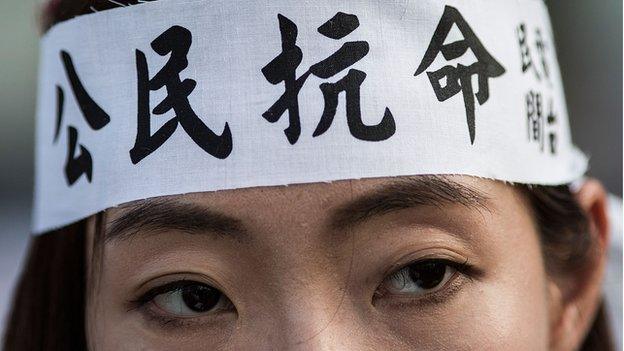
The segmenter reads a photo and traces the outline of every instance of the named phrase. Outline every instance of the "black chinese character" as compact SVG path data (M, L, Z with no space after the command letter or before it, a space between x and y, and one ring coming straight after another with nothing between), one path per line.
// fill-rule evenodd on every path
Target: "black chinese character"
M84 87L75 69L71 56L65 51L61 51L61 57L72 91L84 118L89 126L96 131L106 126L110 121L110 116L93 100ZM89 183L92 179L93 165L91 153L82 145L78 144L78 130L72 126L68 126L68 148L65 166L65 177L69 186L73 185L84 173ZM56 143L60 134L64 107L64 90L58 85L56 86L57 98L56 125L54 136L54 142ZM80 146L80 154L76 156L76 146Z
M537 142L540 146L540 150L543 150L544 142L544 126L543 109L542 94L531 91L526 94L526 104L527 126L527 134L529 142Z
M547 123L549 126L553 125L557 122L557 118L555 113L554 110L553 104L553 100L551 97L549 107L550 105L549 111L547 117ZM551 131L550 133L549 131L549 140L550 150L551 154L556 154L557 148L556 149L557 143L557 136L555 132Z
M539 73L535 67L532 60L530 52L530 48L528 44L526 29L525 24L521 23L517 28L517 33L521 56L522 72L524 73L532 67L539 81L540 78Z
M525 24L521 23L517 28L518 41L521 55L522 72L525 73L532 68L537 79L541 81L541 75L536 65L533 60L528 40L528 36ZM543 75L547 78L549 78L549 69L546 57L546 45L544 41L540 30L536 28L535 33L536 38L535 45L540 59Z
M545 137L548 129L548 143L551 155L556 153L557 140L557 136L551 127L558 121L553 106L553 99L550 99L548 113L544 119L544 105L541 92L529 91L526 95L527 134L529 142L533 142L538 143L540 147L540 151L544 151Z
M463 96L471 144L475 141L475 116L474 95L481 106L489 99L489 84L488 79L500 76L506 71L488 52L456 8L447 5L439 22L423 58L414 75L417 76L426 70L433 62L437 55L441 52L445 60L449 61L461 57L470 49L478 60L469 66L459 64L455 67L447 65L435 71L426 71L429 79L438 100L442 102L462 91ZM444 43L453 25L456 25L463 36L463 39L448 44ZM473 75L478 75L478 92L474 94L471 80ZM440 85L442 80L446 80L445 86Z
M290 144L296 144L301 132L298 98L299 93L305 82L311 74L322 79L327 79L341 72L356 63L368 54L370 45L365 41L354 41L344 43L340 49L325 59L311 66L307 71L297 78L296 70L302 61L303 55L302 50L296 45L297 33L297 26L289 19L282 15L278 14L282 45L282 52L261 70L268 82L275 85L283 82L285 91L280 97L262 116L271 123L277 122L284 113L288 110L289 124L284 132ZM360 88L366 77L366 73L351 68L343 78L334 83L321 83L320 88L324 97L324 110L312 137L320 136L328 130L334 119L338 102L338 95L342 92L346 92L346 115L350 133L358 139L369 141L379 141L387 139L395 133L395 121L390 111L387 107L381 122L376 125L365 125L362 120L360 105ZM360 25L357 16L338 12L335 16L318 28L318 32L328 38L339 40L351 33Z
M227 122L222 133L218 135L211 131L201 120L193 110L188 99L196 85L196 81L191 79L181 80L180 74L188 65L187 55L191 46L192 38L191 32L185 28L178 26L173 26L157 37L151 44L152 49L161 56L170 55L169 59L160 71L158 71L150 81L146 57L142 51L136 49L136 58L138 90L137 134L135 144L130 153L132 163L136 164L161 146L174 132L179 124L195 143L205 151L215 157L222 159L228 157L232 150L232 135ZM153 134L151 132L150 91L155 91L166 87L167 95L151 112L156 115L162 115L173 109L176 115Z
M547 79L550 78L549 69L546 58L546 51L547 47L542 37L541 31L538 29L536 29L536 35L537 39L536 40L535 45L539 54L543 72Z

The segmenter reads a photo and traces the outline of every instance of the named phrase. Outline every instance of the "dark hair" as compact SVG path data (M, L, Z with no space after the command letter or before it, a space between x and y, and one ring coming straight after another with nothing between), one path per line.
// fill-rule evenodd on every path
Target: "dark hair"
M555 276L575 275L586 266L587 260L591 259L591 252L595 245L589 233L589 222L584 210L580 207L568 185L554 186L531 186L521 185L519 186L526 195L530 203L541 242L545 265L550 275ZM597 312L595 319L583 343L580 351L610 351L614 349L608 317L603 300Z
M82 221L59 230L32 238L28 257L16 290L4 342L4 350L86 350L85 314L87 262L86 257L86 241L87 221ZM549 274L573 274L583 267L589 258L593 243L588 231L587 217L576 201L573 193L565 185L552 187L517 185L529 200L540 237L546 266ZM602 304L581 350L604 351L614 350L606 315Z
M26 262L14 294L12 310L7 321L4 344L4 350L87 350L84 326L86 277L85 271L86 263L86 220L38 237L32 237Z

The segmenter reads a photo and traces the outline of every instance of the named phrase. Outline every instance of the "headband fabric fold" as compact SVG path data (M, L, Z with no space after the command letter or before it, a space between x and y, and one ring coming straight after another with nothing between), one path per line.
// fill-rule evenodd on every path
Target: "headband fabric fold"
M42 233L123 203L152 197L195 192L376 177L435 174L461 174L527 184L558 185L578 180L587 170L587 158L572 144L564 95L548 13L542 0L382 1L366 0L264 1L222 0L162 0L80 16L52 27L42 38L37 111L36 165L33 233Z

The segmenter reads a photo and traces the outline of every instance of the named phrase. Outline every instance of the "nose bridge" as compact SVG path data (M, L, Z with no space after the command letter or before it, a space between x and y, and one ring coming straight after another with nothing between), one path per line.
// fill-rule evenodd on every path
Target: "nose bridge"
M273 345L272 349L287 350L366 350L362 343L365 339L361 317L349 291L352 257L350 246L336 245L326 241L324 215L319 215L326 210L325 201L299 198L288 203L293 205L288 207L270 208L283 220L261 226L266 235L261 249L266 252L259 264L266 278L265 282L268 293L264 305L268 308L253 317L254 323L270 322L257 330L264 330L269 335L259 335Z
M278 338L284 341L283 350L363 350L361 346L364 342L364 334L359 332L362 330L361 320L349 303L345 303L347 296L340 301L326 301L320 298L315 300L315 306L309 306L305 304L291 305L285 319L280 322L281 326L276 332L283 334Z
M358 328L354 328L351 324L347 325L340 323L332 323L327 325L310 336L302 338L298 340L293 340L284 347L285 350L301 351L306 350L314 351L337 350L368 350L371 343L366 340L367 336L365 334L358 332Z
M337 273L326 272L326 275L319 276L315 279L295 278L285 285L283 291L278 297L281 302L278 308L282 311L274 314L277 318L273 332L279 334L274 338L281 341L283 350L365 350L367 336L363 332L363 322L357 307L349 293L346 280Z
M312 241L302 240L298 244L287 247L271 247L272 253L266 256L271 258L258 263L258 269L262 272L257 276L263 278L256 282L262 286L263 293L256 295L260 302L254 306L244 315L245 327L251 328L254 336L254 345L262 344L268 348L259 347L255 349L296 350L369 350L374 343L374 335L370 332L371 326L367 324L364 316L366 307L364 300L360 303L361 298L351 284L353 271L351 254L325 247L312 247L319 244Z

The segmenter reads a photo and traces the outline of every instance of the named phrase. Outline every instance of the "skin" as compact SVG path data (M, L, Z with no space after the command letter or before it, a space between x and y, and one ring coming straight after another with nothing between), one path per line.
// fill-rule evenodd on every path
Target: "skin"
M91 259L87 310L88 336L91 350L503 350L574 350L580 346L598 305L607 237L604 190L594 181L579 191L579 201L589 214L597 249L588 267L570 279L552 278L546 273L538 235L526 199L512 186L500 182L464 176L448 176L445 180L470 191L468 201L436 201L415 197L395 209L387 196L374 198L374 205L386 205L382 210L364 206L363 197L381 194L400 178L384 178L188 194L118 207L105 212L104 227L110 238L97 238L92 230L88 253ZM166 303L147 302L139 306L135 301L150 289L178 280L197 281L220 289L231 301L231 308L189 316L177 316L167 312ZM389 288L388 276L409 264L429 259L447 260L470 268L448 268L448 279L433 289L407 293ZM155 208L175 216L177 210L200 215L193 228L170 228L171 218L138 218L123 223L124 217L133 211L148 213ZM397 197L410 198L408 188ZM352 217L362 209L367 215ZM418 177L409 178L418 184Z

